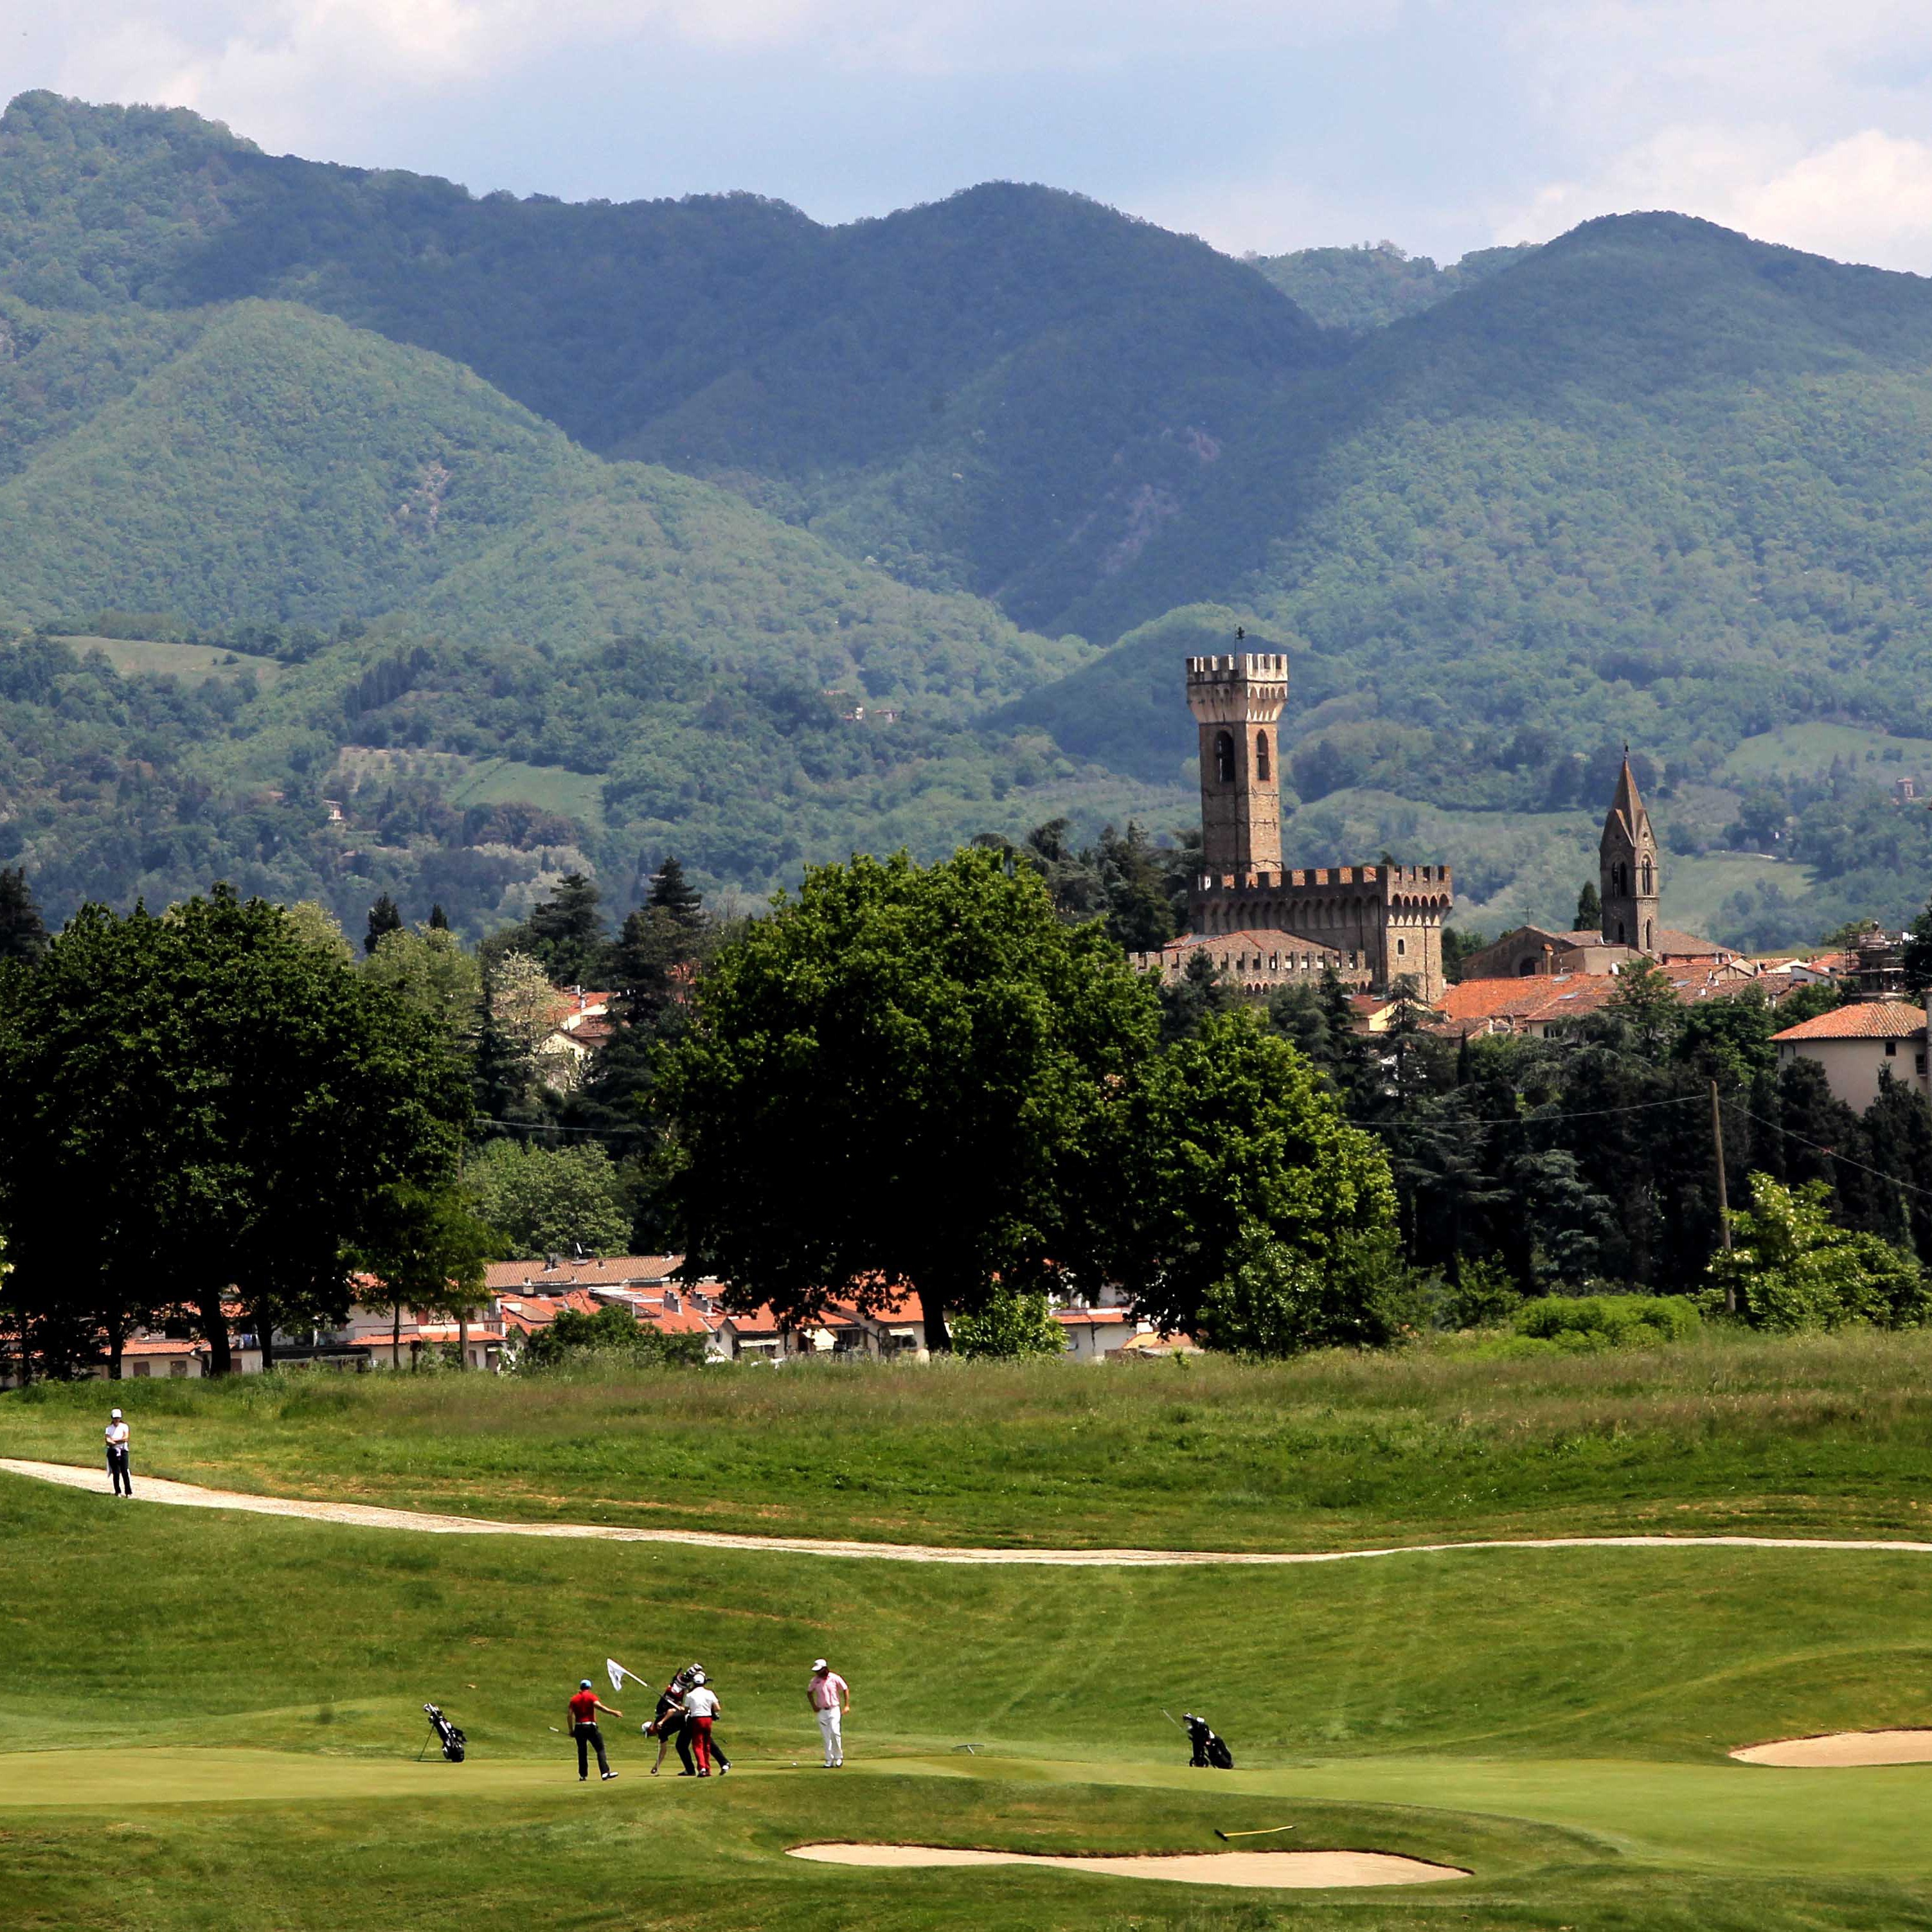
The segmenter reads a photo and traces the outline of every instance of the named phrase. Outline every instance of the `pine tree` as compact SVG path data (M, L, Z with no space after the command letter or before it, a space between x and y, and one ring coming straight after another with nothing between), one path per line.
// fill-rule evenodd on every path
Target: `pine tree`
M12 959L29 963L39 958L48 944L47 932L22 866L0 868L0 959Z
M386 892L381 894L370 910L364 946L365 954L374 954L384 935L403 928L404 921L400 910L392 897Z
M646 902L647 907L666 912L688 923L694 923L703 916L702 895L689 884L681 866L674 855L667 854L661 866L652 876Z
M1602 925L1602 908L1598 886L1594 883L1586 883L1580 891L1576 906L1574 929L1579 931L1600 932Z
M448 931L448 920L440 903L433 904L428 921L429 928L432 930Z

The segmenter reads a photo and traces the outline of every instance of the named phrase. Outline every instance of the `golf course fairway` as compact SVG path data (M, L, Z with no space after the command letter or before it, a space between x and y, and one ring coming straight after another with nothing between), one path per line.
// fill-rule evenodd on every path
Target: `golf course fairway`
M425 1530L144 1502L130 1501L1 1472L0 1922L37 1931L414 1930L456 1913L466 1925L856 1928L1267 1927L1772 1932L1932 1927L1932 1765L1795 1769L1736 1762L1730 1752L1762 1740L1922 1726L1932 1720L1932 1566L1924 1550L1683 1544L1410 1550L1396 1560L1297 1564L955 1564L790 1549ZM1120 1860L1217 1853L1232 1846L1377 1856L1322 1870L1396 1872L1405 1860L1468 1876L1290 1891L1148 1875ZM607 1658L652 1688L698 1660L719 1694L729 1777L652 1776L651 1689L609 1686ZM626 1714L604 1721L615 1781L579 1783L563 1702L584 1676ZM814 1657L828 1656L853 1688L844 1769L824 1770L804 1686ZM787 1855L839 1844L981 1850L1044 1862L862 1868ZM1234 1751L1232 1772L1192 1769L1172 1716L1204 1712ZM467 1732L467 1761L443 1762L423 1714L433 1702Z

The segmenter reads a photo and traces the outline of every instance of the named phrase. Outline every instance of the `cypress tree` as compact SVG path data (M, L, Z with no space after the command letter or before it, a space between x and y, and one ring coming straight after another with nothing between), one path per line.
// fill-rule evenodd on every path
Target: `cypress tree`
M46 949L49 936L26 875L24 867L0 868L0 959L13 959L29 963L38 958Z
M383 937L389 932L402 929L404 922L399 909L392 896L386 892L380 895L370 910L364 946L365 954L373 954Z

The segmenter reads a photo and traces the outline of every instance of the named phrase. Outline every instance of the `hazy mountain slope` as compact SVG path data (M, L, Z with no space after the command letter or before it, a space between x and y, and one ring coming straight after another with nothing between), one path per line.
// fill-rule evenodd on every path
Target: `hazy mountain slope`
M1443 267L1426 256L1411 256L1391 242L1370 246L1312 248L1270 257L1250 255L1244 259L1317 322L1325 326L1360 331L1378 328L1421 311L1534 252L1535 244L1519 244L1475 250Z
M57 441L41 443L0 491L0 553L8 557L0 605L26 621L74 618L108 605L179 614L191 624L216 629L268 618L326 627L395 607L563 489L587 488L593 464L564 437L459 367L292 305L246 304L206 314L193 341Z
M910 589L714 488L651 466L604 463L456 364L295 305L248 302L111 337L138 349L73 394L74 427L40 436L0 489L0 604L19 621L83 628L98 609L151 610L206 638L280 638L281 674L268 688L245 666L186 686L34 638L0 650L0 856L25 862L56 914L87 896L166 902L220 876L282 897L322 896L356 916L378 890L397 892L419 914L435 898L470 928L518 911L561 868L594 865L621 900L644 857L674 845L707 880L764 888L889 832L930 855L983 824L1132 806L1142 792L1024 731L973 729L978 713L1088 659L1088 646L1026 635L988 604ZM64 353L100 337L99 315L53 320Z
M784 206L745 195L614 207L470 195L446 182L269 158L191 116L86 106L43 94L22 97L0 120L0 286L44 305L91 309L124 301L176 308L256 296L297 301L461 361L593 449L657 460L733 483L760 502L922 584L997 595L1019 621L1051 628L1061 606L1106 579L1185 504L1228 442L1241 440L1256 392L1336 354L1336 346L1256 273L1197 242L1049 189L996 183L881 220L828 230Z

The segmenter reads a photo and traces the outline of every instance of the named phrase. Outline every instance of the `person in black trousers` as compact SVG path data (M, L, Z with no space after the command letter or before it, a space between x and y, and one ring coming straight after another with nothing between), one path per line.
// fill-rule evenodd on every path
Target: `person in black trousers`
M118 1407L111 1410L110 1421L105 1431L106 1462L115 1496L132 1496L130 1460L130 1430Z
M619 1775L610 1768L596 1717L600 1712L620 1718L624 1714L619 1710L603 1706L596 1694L591 1680L581 1680L578 1691L568 1700L568 1708L578 1756L580 1781L587 1780L589 1750L594 1747L602 1780L608 1781Z

